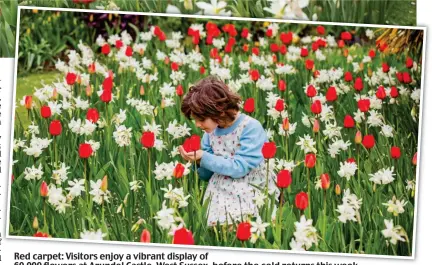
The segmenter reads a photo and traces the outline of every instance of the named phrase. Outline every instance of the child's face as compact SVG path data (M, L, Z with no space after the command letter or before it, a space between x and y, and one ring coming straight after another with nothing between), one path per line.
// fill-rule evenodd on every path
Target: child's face
M194 120L197 127L203 130L208 133L210 133L214 130L215 130L218 125L218 123L217 123L210 118L207 118L203 120L197 118L193 116L192 117Z

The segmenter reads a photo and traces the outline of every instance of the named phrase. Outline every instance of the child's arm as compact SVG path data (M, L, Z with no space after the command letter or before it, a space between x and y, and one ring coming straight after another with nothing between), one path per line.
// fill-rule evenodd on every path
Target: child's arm
M205 168L201 166L201 162L200 161L200 166L197 170L200 178L201 180L208 181L214 173L214 172ZM213 154L213 152L210 145L208 133L205 133L202 138L201 143L201 148L202 150L211 154Z
M266 134L263 128L259 122L252 119L244 129L240 138L240 147L234 155L233 157L225 158L221 156L217 156L204 150L200 163L201 167L216 173L234 178L240 178L244 176L259 165L264 160L261 150L263 145L267 140Z

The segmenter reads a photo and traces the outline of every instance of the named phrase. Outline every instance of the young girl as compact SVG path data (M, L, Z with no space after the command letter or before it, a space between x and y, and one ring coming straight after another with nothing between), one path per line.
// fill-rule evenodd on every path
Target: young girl
M210 76L201 80L191 88L183 101L181 109L188 119L193 118L197 127L205 131L201 143L202 150L197 151L195 157L193 152L188 153L180 146L179 151L183 158L189 161L196 159L199 164L198 173L201 180L210 181L204 196L204 200L210 198L208 213L208 225L213 226L217 224L232 224L232 220L239 221L249 215L258 216L258 208L255 201L265 190L267 180L266 165L261 150L264 143L268 141L265 131L259 121L245 114L240 113L239 106L241 99L238 95L229 90L228 86L218 78ZM275 199L280 195L275 183L275 174L270 171L268 187L270 195L276 192Z

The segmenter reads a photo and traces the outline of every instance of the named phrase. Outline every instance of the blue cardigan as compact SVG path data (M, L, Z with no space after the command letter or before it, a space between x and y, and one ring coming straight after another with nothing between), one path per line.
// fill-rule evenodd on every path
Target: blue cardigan
M212 177L213 173L216 173L234 178L239 178L243 177L253 169L259 166L264 159L261 150L264 143L268 141L266 133L260 122L252 118L247 124L241 134L239 142L240 146L235 153L233 157L224 158L224 157L213 154L210 144L209 134L205 133L202 138L201 143L201 147L203 151L203 155L200 162L200 166L198 169L198 173L201 180L207 181ZM228 134L235 130L246 116L245 114L241 114L234 123L234 124L227 128L221 128L217 127L214 132L216 136L219 136Z

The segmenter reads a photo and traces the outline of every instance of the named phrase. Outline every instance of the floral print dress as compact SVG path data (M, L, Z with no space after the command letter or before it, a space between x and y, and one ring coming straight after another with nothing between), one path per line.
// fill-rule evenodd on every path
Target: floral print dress
M239 178L232 178L229 176L214 173L210 179L204 197L204 201L210 199L208 210L208 226L214 226L219 222L221 225L226 223L231 224L235 221L241 220L243 214L243 221L248 215L258 216L258 208L256 205L255 198L260 195L261 191L265 191L267 179L266 166L265 160L263 160L258 167L253 169L243 177ZM225 158L234 157L237 149L241 147L240 137L251 118L247 114L241 122L232 132L224 135L216 136L213 131L209 135L210 144L214 154ZM270 170L269 175L268 187L270 195L275 192L276 200L280 194L275 184L275 173Z

